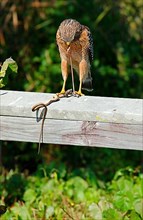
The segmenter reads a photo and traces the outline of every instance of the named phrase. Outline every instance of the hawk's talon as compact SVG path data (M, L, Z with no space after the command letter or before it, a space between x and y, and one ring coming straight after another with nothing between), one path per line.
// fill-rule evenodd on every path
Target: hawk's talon
M59 93L57 93L55 94L59 97L70 97L72 94L72 89L70 89L66 91L65 90L61 90L61 92Z
M59 94L65 94L66 92L63 88Z
M77 97L84 96L84 94L80 91L74 91L73 94L73 96Z
M60 93L57 93L58 96L63 95L67 92L63 89L62 89Z

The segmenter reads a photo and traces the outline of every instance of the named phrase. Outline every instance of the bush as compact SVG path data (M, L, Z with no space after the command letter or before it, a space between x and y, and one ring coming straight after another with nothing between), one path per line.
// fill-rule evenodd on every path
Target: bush
M90 179L82 178L72 173L72 175L67 172L66 167L62 165L57 169L51 169L50 171L48 166L40 166L35 175L25 177L25 175L12 171L8 174L2 189L1 197L5 197L7 195L12 198L14 193L18 193L13 200L12 206L9 206L7 211L1 218L2 220L7 219L23 220L42 219L55 219L59 220L64 219L90 219L95 220L99 219L108 220L114 219L119 220L123 219L130 220L138 220L142 219L142 204L143 200L141 186L143 179L143 175L139 171L128 168L119 170L115 175L112 181L106 184L103 182L99 184L94 173L93 172ZM17 190L10 189L9 184L15 181ZM22 189L21 194L16 192ZM23 178L23 184L20 183ZM85 171L85 177L87 171Z

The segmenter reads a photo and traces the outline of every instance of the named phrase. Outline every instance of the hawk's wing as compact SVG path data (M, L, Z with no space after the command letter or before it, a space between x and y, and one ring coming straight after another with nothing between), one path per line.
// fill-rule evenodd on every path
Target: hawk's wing
M87 26L81 25L83 26L83 30L84 28L87 32L88 39L89 43L88 49L90 64L92 62L94 57L93 44L93 38L89 28Z

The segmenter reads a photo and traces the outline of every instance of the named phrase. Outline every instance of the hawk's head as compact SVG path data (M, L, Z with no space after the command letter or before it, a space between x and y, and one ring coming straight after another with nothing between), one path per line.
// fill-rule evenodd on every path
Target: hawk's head
M82 25L77 21L73 19L67 19L65 20L60 24L59 29L59 34L62 40L68 45L73 41L79 38L82 30Z

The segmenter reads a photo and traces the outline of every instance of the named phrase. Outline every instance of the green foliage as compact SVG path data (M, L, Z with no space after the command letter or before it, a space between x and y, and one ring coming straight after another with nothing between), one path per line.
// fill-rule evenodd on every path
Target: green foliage
M135 171L130 168L119 170L115 175L112 181L107 183L104 188L98 187L96 182L90 181L73 174L72 175L66 171L64 166L60 167L56 170L50 170L47 173L47 167L40 166L35 175L27 176L12 171L7 175L5 183L2 188L1 197L5 200L5 196L8 195L12 198L13 190L17 192L21 186L21 179L23 179L22 187L25 186L22 194L18 195L13 198L13 205L8 207L7 212L3 215L1 219L13 219L17 220L22 219L28 220L37 219L54 219L58 220L65 219L81 219L86 220L90 219L95 220L109 220L114 219L119 220L123 219L128 220L141 220L143 216L142 210L143 200L143 196L141 190L143 178L142 174L135 175ZM61 172L65 173L64 178L59 176L60 171ZM13 183L16 183L16 189L18 190L13 189ZM9 185L12 181L11 192L9 189ZM127 172L130 175L126 175ZM66 174L66 180L64 179Z
M3 59L12 53L17 62L20 70L16 80L12 80L8 83L7 88L17 90L39 91L46 92L56 92L60 91L63 80L62 79L60 67L60 59L58 49L56 45L55 35L60 22L66 18L74 18L78 20L83 24L89 26L93 35L95 56L92 66L92 74L94 86L94 91L91 95L129 97L138 98L143 97L142 91L143 85L143 61L142 22L143 18L142 13L142 0L122 0L114 1L110 0L104 1L95 0L85 1L67 1L61 0L35 3L33 0L28 0L25 5L24 1L19 4L18 2L13 4L9 1L2 5L3 13L0 23L1 27L5 24L1 32L2 46L0 51L3 55ZM67 88L71 88L71 81L67 83ZM11 13L11 7L15 9ZM78 86L78 80L76 80L76 86Z
M15 198L19 199L23 193L25 184L25 181L21 174L16 173L11 175L11 173L9 173L8 177L7 177L5 189L6 191L5 197L5 201L8 205L12 204Z
M1 67L0 74L0 88L4 87L8 82L9 79L9 75L13 74L13 76L15 76L14 74L17 74L18 67L16 62L11 58L9 58L5 60Z

